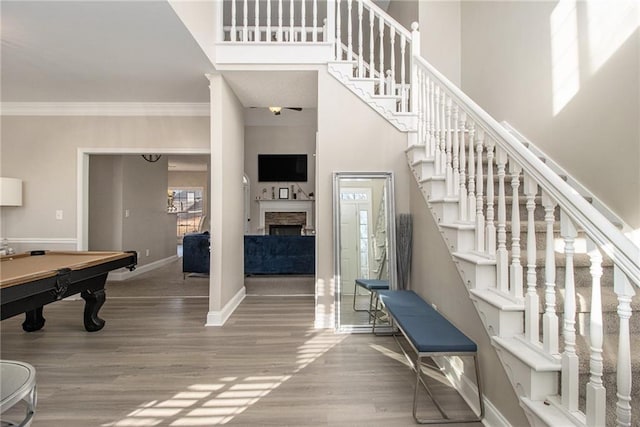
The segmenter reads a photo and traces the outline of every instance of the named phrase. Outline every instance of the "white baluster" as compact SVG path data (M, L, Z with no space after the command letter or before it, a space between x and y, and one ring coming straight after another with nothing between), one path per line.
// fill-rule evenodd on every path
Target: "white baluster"
M525 336L528 341L532 343L539 343L539 316L538 312L539 306L539 299L536 290L536 238L534 214L535 206L535 199L538 189L537 183L526 174L524 177L524 187L523 191L526 197L527 221L527 244L526 248L527 254L527 291L525 297Z
M401 34L401 40L400 38L401 44L400 46L401 50L401 86L400 84L401 92L401 99L400 112L407 112L406 104L407 105L406 80L405 56L406 48L406 36L403 34Z
M486 144L487 150L487 201L486 236L486 251L491 256L495 256L496 252L496 229L494 219L494 199L495 195L494 190L494 154L495 142L489 137Z
M259 6L260 0L255 0L254 24L254 41L258 41L257 42L261 41L261 35L259 21Z
M368 78L375 78L374 69L375 71L374 48L374 28L375 14L373 9L369 9L369 25L370 29L369 42L369 69Z
M590 379L586 387L586 425L590 427L604 426L606 417L606 390L603 385L602 379L603 371L603 327L601 293L601 278L603 273L602 262L603 257L596 245L587 237L587 248L590 258L590 271L592 279L592 285L590 315L589 329L590 345Z
M235 42L237 38L237 36L236 31L237 33L236 24L236 1L238 0L232 0L231 3L231 24L230 41Z
M306 1L304 0L301 3L301 42L305 42L307 41L306 22Z
M362 0L358 0L358 51L357 76L360 78L364 77L363 66L363 5Z
M342 59L342 53L341 30L341 3L340 5L341 0L336 0L336 15L337 13L336 22L336 60L341 61Z
M266 15L266 30L265 41L267 42L271 42L272 40L271 27L271 0L267 0L266 6L267 10Z
M424 72L425 80L425 109L425 134L426 132L425 138L426 154L428 158L433 158L434 154L432 144L432 124L431 120L432 110L432 85L430 77Z
M440 137L441 130L440 121L440 87L434 84L434 120L434 132L435 154L435 172L437 176L441 176L444 172L442 165L443 165L441 148Z
M440 158L438 152L439 147L439 143L437 135L437 113L438 109L437 105L437 91L435 82L431 79L431 108L430 106L431 116L430 122L431 124L431 144L433 152L431 154L434 159L438 159L433 161L435 161L435 170L438 170L439 166L439 160Z
M631 305L632 298L636 294L635 290L628 277L614 263L614 291L618 297L619 337L617 367L617 395L616 412L617 418L616 422L618 427L631 427L631 399L632 381L631 358L631 350L629 320L632 314Z
M395 58L395 39L396 31L394 26L390 26L390 66L391 74L390 72L391 81L391 85L389 89L389 95L396 95L396 81Z
M385 26L383 17L379 15L379 70L378 68L379 76L379 95L385 95L384 72L384 30Z
M440 88L439 108L438 112L439 116L440 131L439 133L440 143L441 157L440 155L441 163L441 175L446 176L446 167L447 163L446 150L446 118L445 120L446 112L446 95L444 89Z
M294 0L290 0L290 29L289 34L288 41L291 42L295 41L295 31L294 24L295 13L294 4Z
M579 392L578 387L579 361L576 351L575 322L576 311L574 269L574 243L577 233L575 226L569 217L561 210L561 235L564 240L565 246L564 250L566 263L565 270L565 284L564 313L563 329L564 339L564 351L561 358L562 373L561 382L562 384L561 391L562 404L569 412L578 411L578 396Z
M424 72L420 71L417 73L418 79L417 84L419 85L418 108L417 107L418 121L418 129L419 135L418 139L420 144L425 145L425 153L426 151L426 116L425 118L426 110L426 83L425 81L426 77Z
M318 41L317 38L318 17L317 4L317 0L313 0L313 25L312 40L314 43Z
M248 0L244 0L243 3L243 20L242 41L247 42L248 40Z
M484 253L485 251L485 238L484 233L485 229L483 209L483 200L484 182L482 158L484 137L484 132L481 128L477 130L475 144L477 165L476 172L477 176L476 181L476 235L475 247L477 252Z
M559 324L558 317L556 313L556 275L554 241L554 227L555 217L554 213L556 204L545 192L542 192L542 204L545 210L546 235L545 252L545 312L543 316L543 348L548 354L558 354L559 338Z
M468 221L467 193L466 182L466 145L465 141L466 133L465 134L466 126L466 113L462 112L460 115L457 125L459 129L460 135L459 160L460 167L459 172L459 221Z
M475 124L472 120L469 125L468 135L468 141L469 145L468 152L468 175L467 202L468 212L467 217L469 221L474 222L476 214L476 201L475 192L476 186L475 181L476 177L475 168L476 163L475 160L475 132L476 134Z
M445 119L443 124L445 135L445 145L446 157L445 174L446 192L447 196L452 196L453 192L453 169L452 164L453 160L452 147L451 117L452 111L452 101L450 97L445 95L444 105L445 115Z
M283 4L283 0L278 0L279 4L278 11L278 24L277 41L279 42L283 42ZM341 0L337 0L339 4L339 2ZM339 36L339 31L338 33L338 38Z
M498 181L498 215L497 238L496 263L497 281L498 289L505 293L509 292L508 273L508 253L506 247L506 209L505 186L505 180L507 156L506 152L499 147L496 147L496 158Z
M509 162L509 170L511 174L512 198L512 213L511 230L512 234L511 241L512 241L511 252L512 259L510 269L510 285L511 295L516 298L522 298L523 294L523 271L520 259L521 254L520 239L520 223L519 200L519 181L522 168L513 161Z
M348 39L347 48L347 61L352 61L353 51L353 45L352 22L352 0L347 0L347 41Z
M453 135L452 140L453 164L453 190L452 195L458 195L460 184L460 174L459 155L460 149L459 130L458 126L459 120L459 108L457 104L453 105L451 121Z

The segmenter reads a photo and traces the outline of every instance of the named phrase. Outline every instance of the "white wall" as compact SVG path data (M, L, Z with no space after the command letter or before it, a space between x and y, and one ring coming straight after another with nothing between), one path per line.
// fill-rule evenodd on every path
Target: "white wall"
M263 234L259 228L259 204L255 201L259 198L270 199L272 187L275 187L276 196L279 187L289 187L293 184L295 190L301 189L304 193L308 194L315 191L315 160L317 120L317 110L313 108L300 111L283 110L281 116L275 116L266 109L245 109L245 152L244 169L251 183L250 205L251 209L250 234ZM308 181L295 183L286 182L270 183L258 182L258 154L307 154L308 166ZM300 199L304 199L303 193Z
M450 0L446 1L418 1L419 28L421 44L421 55L457 86L461 85L461 5L459 0Z
M332 327L334 323L334 261L333 232L333 195L332 172L393 172L395 181L396 213L409 212L409 180L413 179L408 168L404 151L407 145L407 136L396 129L370 107L353 94L324 70L320 70L318 76L318 135L316 165L316 233L317 237L316 264L316 327Z
M79 147L121 150L126 148L189 149L209 150L209 117L107 117L3 116L1 130L2 141L0 166L4 176L20 177L24 183L23 206L9 209L3 208L1 222L6 237L19 239L24 243L14 246L20 250L26 250L42 247L49 249L75 249L77 235L77 151ZM55 210L63 210L63 220L55 220Z
M462 3L462 86L467 94L497 119L508 121L588 188L633 228L640 228L640 130L638 123L640 112L640 35L638 28L638 9L640 5L637 1L589 1L574 2L510 2L470 1Z
M211 75L210 79L211 99L211 195L212 201L211 224L211 270L210 279L209 324L224 323L225 318L224 314L231 309L227 306L237 295L242 294L244 287L244 196L243 189L244 161L244 121L242 105L221 75Z

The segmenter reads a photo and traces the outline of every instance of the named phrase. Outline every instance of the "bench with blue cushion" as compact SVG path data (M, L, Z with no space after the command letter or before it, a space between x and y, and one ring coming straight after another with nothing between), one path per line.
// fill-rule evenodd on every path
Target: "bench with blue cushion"
M384 310L389 316L393 326L401 332L417 356L415 362L408 356L398 340L398 344L407 357L411 362L416 373L416 381L413 404L413 417L419 424L478 422L484 417L484 409L477 354L477 345L450 322L431 305L413 291L401 290L379 290L377 293L376 310L379 302ZM471 356L474 360L480 408L480 413L479 417L455 419L449 418L429 389L422 375L423 358L433 356ZM424 386L428 394L442 415L441 419L425 419L417 416L417 398L419 382ZM375 333L375 322L378 317L376 313L373 328Z
M373 306L374 297L378 291L383 290L389 290L389 281L381 279L367 279L359 278L355 280L353 303L353 310L357 312L362 312L364 311L369 313L369 321L371 321L375 313L375 310ZM368 309L362 309L356 308L356 299L358 287L365 289L369 292L369 305Z

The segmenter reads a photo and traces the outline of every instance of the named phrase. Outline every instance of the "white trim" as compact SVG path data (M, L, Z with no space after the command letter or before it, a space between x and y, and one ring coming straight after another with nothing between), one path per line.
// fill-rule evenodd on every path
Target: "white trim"
M132 272L125 268L110 272L108 278L109 281L121 281L129 279L135 277L139 275L156 269L175 261L179 257L176 255L172 255L172 256L152 262L151 263L136 267Z
M442 370L449 381L450 381L466 402L476 413L479 413L478 402L478 393L476 384L467 377L464 371L459 369L452 361L453 357L448 357L441 356L431 358ZM486 426L497 427L511 427L510 423L501 413L496 406L493 405L486 395L483 395L485 410L485 415L481 422Z
M227 320L243 300L246 296L246 288L243 286L220 311L209 311L207 315L207 320L205 326L223 326Z
M76 238L54 238L32 237L27 238L11 237L5 237L9 243L34 244L64 244L74 245L78 242Z
M209 102L205 103L139 102L2 102L0 106L0 115L5 116L210 116Z

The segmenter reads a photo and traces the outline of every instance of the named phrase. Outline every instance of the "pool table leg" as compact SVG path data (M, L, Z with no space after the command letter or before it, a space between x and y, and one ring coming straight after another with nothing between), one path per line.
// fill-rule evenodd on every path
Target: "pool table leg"
M84 321L85 329L89 332L93 332L101 330L105 326L105 321L98 317L98 312L106 300L105 289L98 289L96 290L86 290L81 292L81 297L85 300Z
M29 311L25 312L25 320L22 324L23 330L27 332L31 332L39 330L44 326L46 320L43 316L43 308L41 305L39 308Z

